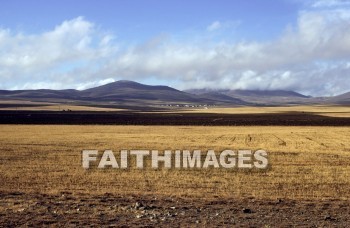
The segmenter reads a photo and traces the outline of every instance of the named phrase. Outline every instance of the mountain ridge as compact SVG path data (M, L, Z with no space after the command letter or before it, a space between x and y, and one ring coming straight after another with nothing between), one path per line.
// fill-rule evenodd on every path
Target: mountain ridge
M273 105L296 104L319 104L323 103L346 104L350 104L350 92L342 94L337 96L325 98L321 98L306 96L297 92L288 90L256 90L202 89L192 89L181 91L171 87L163 85L149 85L127 80L120 80L114 82L82 90L69 89L59 90L46 89L28 90L0 90L0 99L17 99L33 101L66 101L103 102L130 103L142 105L182 104L199 104L222 105Z

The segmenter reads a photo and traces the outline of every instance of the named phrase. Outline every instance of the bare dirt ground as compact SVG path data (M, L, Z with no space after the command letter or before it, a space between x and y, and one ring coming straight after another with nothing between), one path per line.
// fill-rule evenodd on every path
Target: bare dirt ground
M350 126L350 117L336 117L317 115L310 113L295 112L279 113L261 113L239 114L202 113L146 113L125 111L115 112L85 111L64 112L42 111L0 111L0 124L85 124L122 125L183 125L206 126Z
M62 192L57 195L34 193L28 194L17 192L8 193L0 192L0 226L4 227L23 226L102 226L131 227L135 226L150 227L166 227L170 225L174 227L187 226L198 227L207 226L266 227L329 227L333 226L340 227L347 227L350 223L350 212L349 201L327 200L323 201L277 200L261 200L252 198L238 199L227 198L213 199L187 199L168 196L136 195L129 195L125 196L109 194L97 195L74 195L69 192Z

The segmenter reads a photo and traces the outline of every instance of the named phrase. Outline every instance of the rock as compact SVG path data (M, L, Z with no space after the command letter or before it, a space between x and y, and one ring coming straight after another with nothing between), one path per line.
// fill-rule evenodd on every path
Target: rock
M141 202L136 202L134 206L135 209L138 209L144 206L143 205Z
M119 208L123 211L125 211L129 209L129 207L127 206L123 206Z
M252 213L252 210L248 208L244 208L243 211L243 213L249 214Z
M335 221L335 218L333 218L329 215L325 216L324 220L327 221Z

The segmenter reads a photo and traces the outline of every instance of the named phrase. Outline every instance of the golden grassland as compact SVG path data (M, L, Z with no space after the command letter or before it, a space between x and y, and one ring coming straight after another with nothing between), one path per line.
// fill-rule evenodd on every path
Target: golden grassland
M0 101L0 104L10 104L14 106L8 107L0 107L0 110L12 110L33 111L56 111L69 110L67 109L74 111L118 111L125 110L127 109L110 108L96 107L80 105L68 104L51 103L47 102L38 102L24 101L7 100L3 101ZM32 106L24 106L26 105L34 105Z
M332 105L292 105L288 106L279 106L263 107L245 106L229 107L209 106L211 107L188 108L168 107L168 110L162 111L160 112L164 113L204 113L227 114L255 114L297 112L303 112L318 115L333 117L350 117L350 106ZM69 109L73 111L107 111L105 112L114 111L125 111L128 109L98 107L61 103L37 102L13 100L0 100L0 104L12 104L12 107L0 107L0 110L19 110L32 111L30 110L39 111L60 111ZM22 105L26 105L26 104L35 106L19 107ZM19 105L18 107L14 106L17 104Z
M230 107L210 107L206 109L194 109L184 110L181 112L192 113L207 113L230 114L245 114L268 113L274 113L297 112L302 112L333 117L350 117L350 106L322 105L297 105L295 106L285 106L263 107L252 107L248 106Z
M78 105L60 105L54 104L56 105L48 105L32 107L24 107L12 108L14 107L6 108L1 108L0 110L22 110L29 111L33 110L38 111L60 111L64 110L81 111L107 111L105 112L112 111L118 111L125 110L127 109L108 108L95 107Z
M30 125L1 125L0 140L0 191L12 192L16 191L25 192L58 193L64 191L76 193L99 194L108 192L122 194L147 194L202 198L223 197L242 197L306 199L350 199L350 127L226 127L176 126L80 126L46 125L42 126ZM132 168L127 170L113 169L97 169L83 170L81 160L82 149L97 149L102 153L106 148L117 152L122 149L156 149L160 150L169 149L200 149L204 151L212 149L218 152L225 149L263 149L268 151L270 167L267 171L227 169L197 169L183 170L167 169L153 170L149 168L139 170Z

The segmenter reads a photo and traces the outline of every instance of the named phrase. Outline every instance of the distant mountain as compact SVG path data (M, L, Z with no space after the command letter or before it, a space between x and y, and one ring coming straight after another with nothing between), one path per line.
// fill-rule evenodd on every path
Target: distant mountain
M80 96L87 98L91 98L96 100L107 101L130 100L130 99L159 101L178 102L201 102L200 99L192 95L175 89L167 86L156 86L146 85L139 83L131 81L122 80L111 83L97 87L81 91Z
M180 91L171 87L158 85L159 86L141 84L133 81L122 80L104 85L80 91L72 89L62 90L51 90L47 89L31 90L0 90L0 99L4 100L9 99L13 99L31 101L60 102L68 103L70 102L99 105L101 104L106 105L136 106L169 105L181 105L189 104L198 105L202 104L213 105L224 105L228 106L239 105L277 105L300 104L322 104L326 103L343 104L350 104L350 92L338 96L325 98L313 98L293 91L281 90L230 90L200 89L193 89L184 91Z
M6 97L8 98L12 98L33 99L75 99L79 97L79 92L81 91L71 89L65 90L54 90L44 89L40 89L38 90L15 90L11 91L7 90L0 90L0 97L2 98Z
M190 93L199 95L197 94L213 93L228 94L231 96L251 96L270 97L274 97L272 96L281 97L296 97L307 98L309 97L293 91L283 90L229 90L227 89L223 90L203 89L190 89L184 91Z
M199 96L181 91L175 89L167 86L157 86L147 85L131 81L122 80L100 86L80 91L71 89L69 90L50 90L46 89L34 90L16 90L14 91L0 90L0 99L19 99L33 101L60 102L70 102L74 101L91 102L97 103L104 102L128 105L153 105L176 104L200 104L219 105L223 104L228 105L236 105L247 104L241 100L222 95L208 95Z
M201 96L204 94L212 93L216 93L230 97L234 99L238 99L248 103L259 104L286 104L301 103L310 102L310 97L301 94L293 91L281 90L223 90L199 89L185 90L187 92Z
M198 96L205 99L212 100L220 101L230 103L236 104L247 105L247 102L245 102L240 99L229 96L226 95L218 92L204 92L206 93L198 94L196 95Z
M230 94L232 96L237 96L256 97L291 97L308 98L308 96L303 95L299 93L293 91L281 90L233 90L231 91L226 94Z
M336 96L332 97L327 99L326 101L330 103L341 104L345 104L349 105L350 103L350 92L349 92Z
M349 92L342 94L334 97L334 98L341 99L349 99L350 97L350 92Z

